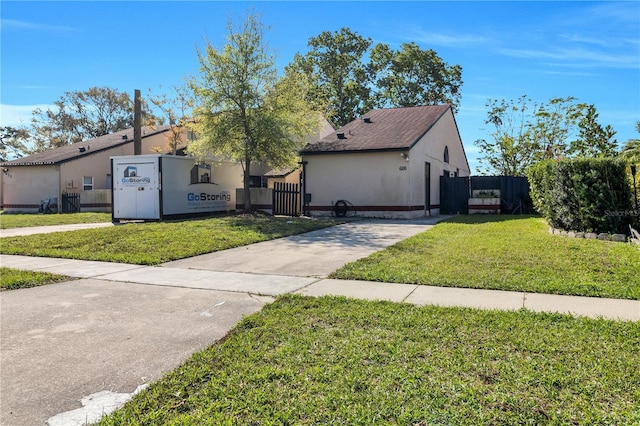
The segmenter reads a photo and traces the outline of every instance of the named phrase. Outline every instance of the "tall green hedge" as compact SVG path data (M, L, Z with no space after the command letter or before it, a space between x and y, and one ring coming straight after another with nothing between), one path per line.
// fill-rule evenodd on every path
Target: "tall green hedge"
M535 208L553 227L570 231L593 232L628 233L628 226L635 219L633 209L631 187L626 171L626 165L623 160L614 158L579 158L577 159L555 160L542 161L528 169L528 175L533 203Z

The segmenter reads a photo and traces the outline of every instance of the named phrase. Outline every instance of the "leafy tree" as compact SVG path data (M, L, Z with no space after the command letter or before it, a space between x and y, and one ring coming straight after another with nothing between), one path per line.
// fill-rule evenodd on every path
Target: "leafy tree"
M569 139L577 124L582 116L582 112L586 105L584 104L575 104L576 98L572 97L565 98L554 98L550 100L548 104L541 104L535 112L534 117L535 121L531 123L532 134L536 145L544 147L543 158L548 158L557 159L564 158L570 155Z
M640 163L640 139L629 139L623 146L620 153L621 156L631 163ZM640 134L640 120L636 124L636 129Z
M150 103L158 109L161 115L156 118L159 125L168 122L169 129L167 138L168 140L168 147L171 151L173 155L176 155L177 149L185 140L185 130L191 118L191 108L193 104L188 88L174 86L172 89L173 93L169 95L165 93L154 95L150 93L148 97ZM157 147L157 151L162 151L161 147Z
M257 16L249 15L243 24L236 28L229 21L227 43L220 51L208 43L204 50L198 53L200 68L200 78L189 82L196 99L195 115L196 121L194 127L199 139L189 145L189 151L201 157L211 153L237 160L242 164L244 173L244 211L252 211L249 186L251 165L255 162L262 162L274 167L290 166L297 157L297 152L304 142L304 136L312 133L319 124L318 115L310 107L306 100L307 81L301 74L291 71L278 80L273 56L264 40L264 28Z
M77 91L67 92L54 102L55 108L47 110L37 109L33 111L31 135L37 151L66 145L101 136L128 128L133 127L133 102L129 95L107 87L94 87L84 91Z
M516 100L505 100L489 99L486 105L488 109L487 116L485 123L493 125L492 140L478 139L474 143L484 155L481 161L487 162L488 166L485 171L507 176L524 176L527 168L533 164L541 149L533 138L527 115L530 100L525 95Z
M524 175L527 168L541 160L580 157L598 157L615 156L616 141L612 139L615 133L611 126L602 127L598 122L598 114L594 105L579 103L572 97L551 99L548 103L530 106L531 100L522 95L517 101L489 99L486 105L488 109L485 124L493 124L492 140L479 139L474 142L484 156L480 160L486 164L485 172L520 176Z
M12 158L19 158L29 153L28 145L29 135L28 130L21 128L16 128L10 126L0 127L0 161L7 161Z
M376 86L375 101L377 107L400 107L441 104L450 104L456 112L460 99L461 77L462 69L459 65L449 66L440 58L434 50L422 50L416 43L404 43L399 50L394 52L385 44L378 44L372 49L370 68L373 72Z
M631 164L636 164L636 172L634 177L635 183L635 194L633 195L640 193L640 139L630 139L622 147L620 152L620 156L626 161L628 166L627 169L631 174L632 170ZM636 124L636 129L640 134L640 120Z
M311 99L316 106L321 107L327 117L340 127L374 107L398 107L444 103L450 103L455 111L458 105L460 96L459 91L462 84L460 65L449 66L432 50L422 50L416 43L406 43L397 51L392 50L388 45L380 43L371 48L373 40L361 36L347 28L343 28L338 32L322 32L319 36L311 38L308 43L310 50L304 55L297 54L288 69L300 71L306 75L312 86Z
M588 105L583 112L583 114L578 123L579 133L579 138L570 144L570 150L572 154L584 157L611 157L616 155L617 141L613 138L616 133L609 124L604 128L597 122L598 114L594 105Z
M310 97L316 108L324 108L325 116L337 125L341 126L353 120L371 108L369 83L370 77L366 67L363 62L365 55L372 43L371 38L365 38L347 28L343 28L338 32L325 31L316 37L309 38L308 46L312 49L305 55L296 54L293 62L287 69L293 72L302 72L306 74L312 86Z

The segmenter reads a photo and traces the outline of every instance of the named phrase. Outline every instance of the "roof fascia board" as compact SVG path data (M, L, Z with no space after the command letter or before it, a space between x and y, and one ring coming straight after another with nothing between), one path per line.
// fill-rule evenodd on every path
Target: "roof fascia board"
M299 155L326 155L345 154L368 153L374 153L395 152L406 151L410 149L410 147L395 147L393 148L367 149L359 150L353 150L331 151L301 151Z

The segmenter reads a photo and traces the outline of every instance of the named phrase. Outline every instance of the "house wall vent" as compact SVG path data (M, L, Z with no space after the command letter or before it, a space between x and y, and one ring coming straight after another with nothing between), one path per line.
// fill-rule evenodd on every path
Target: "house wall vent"
M126 135L122 135L122 140L127 140L128 138L129 137L125 134Z
M85 152L86 148L85 150L85 147L80 147L78 148L79 152L83 153L81 152Z
M370 123L372 122L370 117L364 117L363 120L366 123Z
M341 132L337 133L338 140L339 139L346 139L345 133L344 132Z

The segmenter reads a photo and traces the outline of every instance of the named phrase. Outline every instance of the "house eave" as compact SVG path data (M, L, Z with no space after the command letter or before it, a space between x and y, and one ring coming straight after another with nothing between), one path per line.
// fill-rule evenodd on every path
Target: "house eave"
M410 145L405 147L382 148L372 149L344 150L324 151L301 151L300 156L319 155L325 155L346 154L369 153L401 152L406 151L411 149Z
M0 163L0 167L7 167L5 168L14 167L18 167L37 166L45 166L56 165L59 163L55 162L40 162L18 163L10 163L6 162L4 163Z

